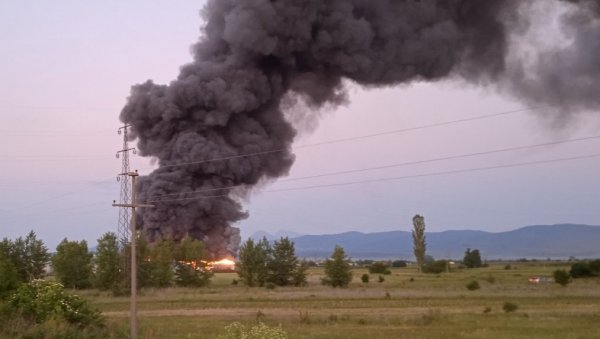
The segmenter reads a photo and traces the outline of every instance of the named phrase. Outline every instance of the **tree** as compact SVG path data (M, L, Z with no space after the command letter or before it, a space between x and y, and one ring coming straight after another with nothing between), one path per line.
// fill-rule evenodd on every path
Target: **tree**
M110 289L115 287L115 285L120 283L121 274L120 270L121 260L118 244L117 235L112 232L108 232L99 238L94 259L95 269L94 286L99 289L104 290Z
M385 274L387 275L392 273L389 269L389 265L385 262L381 261L376 261L378 262L375 262L369 266L369 273L374 274Z
M174 257L173 255L176 245L172 240L160 240L155 242L150 252L150 261L151 265L150 272L150 284L154 287L167 287L171 285L173 278Z
M269 276L268 281L274 283L275 285L282 286L290 285L292 283L292 279L296 273L299 264L295 252L294 243L286 237L274 242L271 253L268 260L267 265L269 272Z
M25 239L19 237L14 241L4 238L0 245L0 254L4 254L5 260L10 260L17 270L18 277L21 282L26 282L43 277L45 273L45 268L50 259L50 255L46 247L41 240L38 240L34 232L30 231Z
M482 262L480 252L478 249L471 250L470 248L467 248L463 260L464 265L468 268L477 268L482 267Z
M19 277L17 269L12 262L4 253L0 252L0 299L2 299L9 295L9 293L18 287L22 282Z
M247 286L257 286L255 285L263 286L267 278L268 274L267 262L268 254L270 251L270 246L268 242L265 238L257 243L250 237L245 243L241 245L239 252L238 275Z
M554 281L564 287L565 286L570 282L571 275L567 271L563 269L558 269L560 270L555 270L553 273Z
M414 228L412 231L412 235L414 247L414 253L419 271L422 271L423 265L425 260L426 248L425 226L424 217L418 214L413 217L413 224Z
M92 264L91 266L92 255L88 250L87 242L83 240L79 242L75 241L69 241L65 238L57 247L57 251L52 260L52 265L55 273L60 282L67 288L86 288L91 285L92 271Z
M199 240L186 236L175 249L175 258L176 262L175 267L175 281L177 285L189 287L200 287L208 284L213 274L207 268L207 252L203 243Z
M292 281L291 281L293 285L298 287L301 286L305 286L308 284L307 279L307 272L309 265L305 260L301 260L303 261L300 261L292 275Z
M345 253L344 249L340 246L336 246L330 258L326 261L325 266L325 273L326 277L322 279L323 284L332 286L333 287L347 287L352 279L352 273L349 261Z

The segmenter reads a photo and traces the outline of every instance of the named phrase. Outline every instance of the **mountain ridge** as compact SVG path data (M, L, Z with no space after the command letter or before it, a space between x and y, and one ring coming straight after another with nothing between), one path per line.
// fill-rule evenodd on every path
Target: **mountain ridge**
M544 258L565 259L570 257L585 258L600 258L600 226L580 224L555 224L553 225L530 225L508 231L496 232L477 230L448 230L436 232L426 232L427 242L427 253L435 258L462 259L466 248L479 249L484 259L508 259L529 258L546 259ZM411 232L400 230L368 233L353 231L332 234L314 235L303 235L290 238L295 244L296 252L299 257L312 258L324 258L330 255L335 245L343 246L348 255L354 258L391 259L396 258L413 260Z

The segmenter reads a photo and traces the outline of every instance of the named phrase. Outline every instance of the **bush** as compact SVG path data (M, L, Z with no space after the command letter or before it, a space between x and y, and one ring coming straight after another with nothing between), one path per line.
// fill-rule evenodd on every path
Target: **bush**
M553 273L554 281L562 286L566 286L570 281L571 276L570 275L566 270L562 269L558 270L555 270Z
M275 289L276 285L274 283L270 283L270 282L266 284L265 287L267 289L271 290Z
M262 323L258 323L257 325L247 328L239 322L235 322L225 327L224 334L219 335L217 338L220 339L261 339L265 338L274 339L287 339L287 333L282 329L278 327L270 327Z
M504 312L508 313L516 311L518 309L518 305L514 304L516 303L509 302L505 302L502 307L504 311Z
M589 277L600 276L600 260L594 260L589 262L580 262L574 263L571 267L570 271L570 275L574 278L582 278Z
M590 277L594 276L594 275L590 268L589 263L585 262L577 262L571 266L570 273L570 275L574 278Z
M480 289L480 285L477 280L472 280L474 281L469 282L466 286L467 289L471 291Z
M91 308L86 301L77 296L66 293L63 286L59 283L42 280L33 280L31 283L21 285L9 299L8 304L15 312L19 312L25 316L30 318L39 324L50 318L62 318L68 322L85 326L93 324L100 324L102 321L99 311Z
M379 283L383 283L385 280L385 278L381 275L378 276L378 281Z
M365 275L364 273L361 277L361 281L364 283L368 283L369 281L370 276L369 275L365 273Z
M426 273L430 273L437 274L446 271L447 267L447 261L445 260L438 260L428 263L426 263L423 267L423 272Z
M378 261L379 262L375 262L369 266L369 273L374 274L386 274L386 271L391 273L388 268L389 266L388 264L384 262Z
M400 268L407 267L407 263L405 261L401 260L396 260L392 262L392 267L396 268Z

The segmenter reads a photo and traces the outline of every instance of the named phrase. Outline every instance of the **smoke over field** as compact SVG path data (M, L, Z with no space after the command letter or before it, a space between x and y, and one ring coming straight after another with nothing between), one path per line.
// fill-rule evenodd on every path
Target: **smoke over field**
M600 22L600 1L434 0L286 0L211 0L202 11L205 21L201 38L192 48L195 61L182 67L179 76L168 85L159 85L150 81L134 86L120 117L123 122L131 124L132 139L137 139L140 154L158 159L159 168L139 180L140 201L154 201L156 208L140 211L140 225L151 241L160 238L181 239L186 233L204 241L213 255L219 257L235 253L240 240L239 230L231 225L249 216L238 201L256 186L287 174L294 161L291 147L297 130L283 114L294 102L314 111L324 105L336 105L348 100L343 83L346 79L363 86L377 87L453 78L484 86L493 86L526 102L553 106L553 117L566 118L581 111L600 108ZM564 32L567 43L532 53L522 53L518 37L531 29L535 15L544 15ZM316 119L316 115L304 114L303 119Z

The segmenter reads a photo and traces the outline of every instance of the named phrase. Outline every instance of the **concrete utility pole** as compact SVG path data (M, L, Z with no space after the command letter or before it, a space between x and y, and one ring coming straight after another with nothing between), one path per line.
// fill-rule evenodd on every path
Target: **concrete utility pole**
M143 204L137 204L136 201L136 188L135 190L136 179L139 175L136 170L135 172L122 173L119 175L125 175L131 178L132 186L131 203L127 204L117 204L113 202L113 207L121 207L132 208L131 212L130 247L131 284L130 303L130 316L131 338L136 339L137 337L137 306L136 302L137 284L136 244L136 208L153 207L155 205Z

